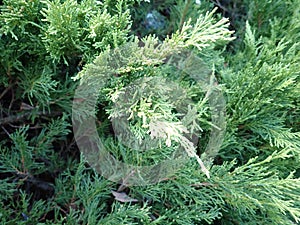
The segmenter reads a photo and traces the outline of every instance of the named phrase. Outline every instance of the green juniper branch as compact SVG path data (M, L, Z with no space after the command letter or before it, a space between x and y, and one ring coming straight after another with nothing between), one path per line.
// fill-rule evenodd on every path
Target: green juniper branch
M119 0L115 1L75 0L5 0L0 3L0 89L1 111L0 125L8 135L0 133L0 219L3 224L211 224L295 224L300 222L299 146L300 114L299 106L300 86L299 71L300 51L299 0L280 1L242 0L236 1L189 1L161 0L149 1ZM208 167L210 179L202 171L194 157L183 157L182 166L169 176L161 177L158 183L147 186L129 186L131 173L117 184L112 182L94 170L79 151L70 130L71 99L77 84L88 83L85 98L73 99L80 105L88 104L90 96L99 95L97 108L84 112L82 116L94 116L99 136L111 155L122 162L134 165L156 165L174 156L181 156L180 142L194 150L191 155L204 156L211 128L219 128L212 121L210 103L205 93L210 86L200 85L188 73L198 74L191 65L181 65L185 60L177 60L190 50L200 60L198 65L200 74L213 74L226 99L226 131L221 150ZM119 131L120 139L115 138L112 119L118 131L120 125L131 131L130 142ZM225 46L234 37L229 28L229 20L220 18L220 10L231 16L230 25L235 27L237 40ZM150 28L149 22L156 22L163 26L163 30ZM144 142L140 149L131 148L140 142ZM103 84L103 89L93 89L95 84ZM220 141L212 138L210 142L217 146ZM25 102L32 111L24 111ZM213 2L219 9L213 10ZM123 197L116 198L113 193Z

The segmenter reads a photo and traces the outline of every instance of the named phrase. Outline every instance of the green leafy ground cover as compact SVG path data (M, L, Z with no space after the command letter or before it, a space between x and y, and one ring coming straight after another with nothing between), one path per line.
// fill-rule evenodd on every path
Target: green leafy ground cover
M300 51L300 2L295 0L279 1L240 0L230 1L180 1L170 0L142 1L126 0L110 1L80 0L45 0L41 1L5 0L0 3L0 210L0 224L214 224L300 224ZM72 121L83 119L73 110L85 103L81 98L74 98L75 90L82 84L101 84L101 90L88 89L84 92L91 95L97 93L96 115L97 133L108 152L117 159L128 164L143 166L161 163L175 155L178 146L183 146L185 157L181 167L169 176L162 177L155 184L131 186L123 179L115 182L100 174L78 147ZM193 53L201 63L199 72L215 76L219 91L225 99L224 134L214 137L211 132L218 128L214 123L212 109L204 88L190 76L198 71L176 69L165 61L172 53L180 54L188 51ZM124 117L133 136L129 139L125 136L116 137L116 130L122 131ZM220 149L207 151L206 147L220 145ZM136 151L133 147L142 143L143 151ZM130 93L125 92L133 85ZM187 141L194 138L199 142Z

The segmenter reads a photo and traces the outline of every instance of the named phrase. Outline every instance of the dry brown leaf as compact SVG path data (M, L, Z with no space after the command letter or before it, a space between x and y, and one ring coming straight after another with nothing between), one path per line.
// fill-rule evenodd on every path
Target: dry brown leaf
M124 192L121 192L111 191L115 198L115 200L125 203L126 202L138 202L138 200L130 197Z

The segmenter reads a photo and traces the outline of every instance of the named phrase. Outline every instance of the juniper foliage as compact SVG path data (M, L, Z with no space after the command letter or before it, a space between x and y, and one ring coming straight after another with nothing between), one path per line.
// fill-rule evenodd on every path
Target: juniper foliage
M45 0L41 1L5 0L0 3L0 72L0 224L296 224L300 223L300 100L299 1L250 1L246 0L226 1L145 1L123 0L114 1L74 0ZM185 156L180 167L154 184L145 186L128 186L125 180L115 183L100 174L78 149L72 128L72 117L80 120L91 114L96 118L98 134L109 153L117 159L129 164L142 166L162 163L180 153ZM225 99L226 113L221 129L227 127L219 151L206 151L209 142L218 147L220 140L210 140L212 130L220 127L215 122L207 92L222 93ZM83 83L90 85L84 94L98 97L95 110L77 113L72 107L86 104L79 98L73 100L76 88ZM187 63L183 68L181 60L186 52L193 52L193 56L198 59L200 71L192 71ZM191 75L199 72L215 79L213 85L204 86ZM221 14L230 16L231 27L237 31L235 40L228 20L223 18ZM103 88L95 90L95 86L100 84Z

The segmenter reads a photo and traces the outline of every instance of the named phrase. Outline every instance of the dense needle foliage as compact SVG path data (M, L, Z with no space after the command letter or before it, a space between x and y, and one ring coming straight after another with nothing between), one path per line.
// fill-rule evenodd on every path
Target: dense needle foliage
M2 0L0 6L0 224L206 224L300 224L300 2L296 0L251 0L218 1L132 0L103 1L87 0ZM108 170L101 165L93 166L88 156L79 148L74 130L74 121L81 121L90 114L94 115L98 135L105 149L116 159L130 165L145 166L163 163L164 175L152 174L151 179L157 178L157 184L131 186L124 176L116 182L100 173L98 168ZM97 95L94 111L76 111L88 101L75 95L76 90L81 84L86 84L85 97ZM175 170L167 170L175 161L169 160L178 156L181 166ZM113 165L109 170L110 176L118 177ZM207 85L197 79L198 74L202 74ZM188 57L191 52L199 64ZM221 113L215 114L214 105Z

